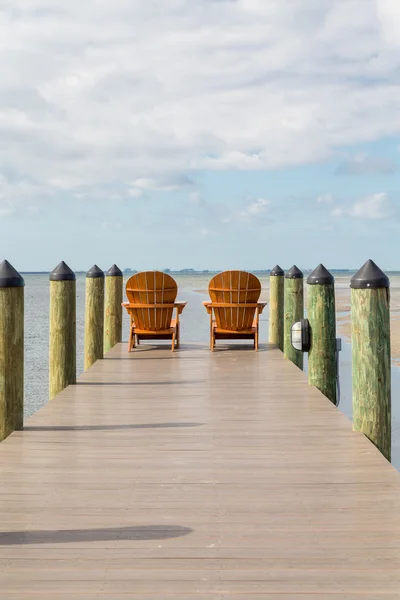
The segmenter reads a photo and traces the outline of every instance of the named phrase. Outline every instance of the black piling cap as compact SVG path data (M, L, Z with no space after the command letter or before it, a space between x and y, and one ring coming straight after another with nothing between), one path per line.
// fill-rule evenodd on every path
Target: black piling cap
M319 264L310 274L307 279L307 284L312 285L325 285L334 283L334 278L332 274L323 266L325 265Z
M282 268L278 265L276 265L270 272L270 276L284 276L285 273L284 272Z
M106 276L123 276L123 274L116 264L115 264L107 271Z
M354 289L367 289L390 288L390 282L387 276L370 258L351 279L350 287Z
M76 279L75 273L71 270L69 266L62 260L51 273L49 277L50 281L75 281Z
M104 272L96 265L95 265L86 273L86 277L89 278L104 278Z
M303 279L303 274L301 270L295 265L285 273L285 278L290 279Z
M3 260L0 265L0 288L24 287L25 283L23 278L14 268L7 260Z

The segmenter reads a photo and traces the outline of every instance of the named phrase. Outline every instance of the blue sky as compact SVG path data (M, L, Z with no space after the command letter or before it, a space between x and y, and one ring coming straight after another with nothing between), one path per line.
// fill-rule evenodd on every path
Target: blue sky
M269 268L275 265L313 267L322 262L331 268L357 268L371 257L383 268L400 270L400 37L400 4L394 0L162 0L153 2L118 0L109 3L50 0L14 0L0 9L0 37L2 44L0 78L0 254L20 270L46 270L65 259L74 270L87 269L95 262L105 269L115 262L122 268Z

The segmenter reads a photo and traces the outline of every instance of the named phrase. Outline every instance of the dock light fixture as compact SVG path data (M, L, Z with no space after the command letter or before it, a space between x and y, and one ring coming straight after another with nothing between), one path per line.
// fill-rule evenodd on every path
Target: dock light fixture
M291 328L291 343L294 349L301 352L306 353L310 350L310 332L309 323L308 319L303 318L301 321L294 323Z

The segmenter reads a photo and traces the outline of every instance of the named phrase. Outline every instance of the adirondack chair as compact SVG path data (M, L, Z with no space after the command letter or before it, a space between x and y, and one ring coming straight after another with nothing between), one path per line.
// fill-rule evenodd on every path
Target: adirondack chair
M187 302L175 302L178 289L175 281L170 275L156 271L136 273L127 281L126 288L127 297L129 302L123 304L130 316L130 331L128 347L129 353L141 340L160 339L172 339L172 351L180 345L180 330L179 317ZM177 316L173 318L174 308Z
M252 274L238 270L224 272L217 275L209 282L209 293L211 300L203 303L210 315L210 349L214 351L216 339L254 339L254 348L258 351L259 343L259 317L267 303L258 302L261 292L261 284L258 278Z

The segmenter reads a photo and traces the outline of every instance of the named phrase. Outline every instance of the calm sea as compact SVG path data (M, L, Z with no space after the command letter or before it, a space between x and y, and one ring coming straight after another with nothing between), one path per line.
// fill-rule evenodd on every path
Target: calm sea
M49 304L49 284L48 275L25 274L25 418L43 406L48 400ZM188 304L182 316L182 341L199 342L208 343L209 329L208 316L201 302L208 298L206 292L210 275L174 275L179 287L179 300L186 300ZM340 409L351 419L351 347L344 339L340 356L340 371L341 393ZM400 466L400 408L397 399L400 389L400 368L392 367L393 400L393 438L392 447L393 463L398 469ZM83 371L84 311L85 297L85 275L77 275L77 370L79 376ZM268 340L268 309L261 317L260 330L261 342ZM337 288L348 287L350 275L339 272L335 276ZM126 340L128 335L128 320L124 313L123 339ZM269 286L268 276L260 276L264 294ZM398 273L394 274L396 282L400 282ZM305 361L305 370L307 370L307 361Z

